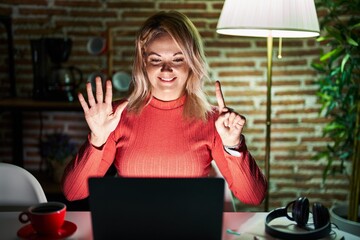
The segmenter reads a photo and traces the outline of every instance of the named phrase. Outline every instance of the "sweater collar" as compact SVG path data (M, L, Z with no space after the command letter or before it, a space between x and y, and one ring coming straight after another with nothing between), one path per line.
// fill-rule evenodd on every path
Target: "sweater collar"
M161 109L167 110L172 109L174 109L183 106L185 102L186 98L186 94L184 94L184 95L177 99L170 101L163 101L158 99L154 97L153 96L150 102L150 105L156 108Z

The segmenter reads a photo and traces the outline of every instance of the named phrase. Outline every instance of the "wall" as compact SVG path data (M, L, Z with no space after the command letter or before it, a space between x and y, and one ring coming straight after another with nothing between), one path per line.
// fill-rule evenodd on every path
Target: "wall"
M112 28L114 47L114 71L120 70L130 72L133 57L134 35L140 24L149 16L159 10L176 9L188 15L198 28L204 40L211 73L212 81L206 84L206 90L212 103L216 104L214 89L214 80L221 79L226 103L247 118L245 133L248 146L260 167L264 167L266 98L266 40L261 38L247 38L218 35L215 31L223 2L214 0L202 1L197 0L167 1L158 0L152 1L124 1L88 0L84 1L50 0L30 0L26 1L12 0L3 0L0 4L0 14L12 16L14 36L16 69L16 80L18 97L32 97L32 70L29 40L44 37L71 37L74 43L73 49L68 65L75 65L83 70L85 78L94 71L107 71L107 55L94 56L89 54L86 49L87 40L93 36L106 36L107 29ZM322 173L325 166L325 162L312 160L313 156L328 144L329 139L322 137L322 129L327 120L319 115L320 105L316 96L316 83L317 75L310 65L320 55L321 47L314 39L283 39L283 59L274 58L273 70L271 155L270 208L282 206L301 195L308 196L311 201L320 201L328 206L337 201L344 201L347 197L347 179L343 176L330 177L325 185L322 181ZM41 117L38 113L26 113L24 125L25 167L29 169L38 169L40 160L38 148L40 117L43 121L45 133L57 130L68 132L78 144L82 143L86 136L88 129L81 113L53 112L43 112ZM8 113L1 113L0 118L1 127L0 136L0 148L1 160L11 161L11 138L9 117ZM262 210L263 206L251 208L242 205L240 210ZM278 48L278 40L274 40L274 55L276 56Z

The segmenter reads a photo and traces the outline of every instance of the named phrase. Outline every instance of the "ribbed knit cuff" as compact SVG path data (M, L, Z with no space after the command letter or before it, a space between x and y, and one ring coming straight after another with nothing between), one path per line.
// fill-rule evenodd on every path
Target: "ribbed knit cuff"
M240 142L236 145L233 146L223 145L225 149L238 150L239 150L241 145L242 145L244 137L242 136L244 135L240 135Z

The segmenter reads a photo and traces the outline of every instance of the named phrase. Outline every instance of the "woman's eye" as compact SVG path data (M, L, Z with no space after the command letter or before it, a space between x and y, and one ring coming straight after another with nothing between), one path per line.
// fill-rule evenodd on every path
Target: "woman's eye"
M158 64L162 61L159 59L150 59L150 61L149 59L150 63L154 64Z
M180 63L184 62L184 59L182 58L177 58L173 60L175 63Z

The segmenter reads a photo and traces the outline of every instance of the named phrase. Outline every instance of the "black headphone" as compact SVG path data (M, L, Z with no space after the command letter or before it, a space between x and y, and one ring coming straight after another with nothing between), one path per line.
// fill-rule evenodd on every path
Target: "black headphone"
M270 235L276 238L287 239L300 240L307 239L307 240L324 238L330 234L331 228L330 218L328 209L320 203L314 203L312 207L312 211L314 224L314 230L309 230L306 226L309 216L309 200L305 197L300 197L296 200L288 203L286 207L279 208L272 211L267 215L265 223L265 231ZM297 226L310 231L303 233L292 233L279 230L269 224L271 221L280 217L287 217L289 220L297 222ZM292 206L292 216L289 216L288 209L291 204Z

